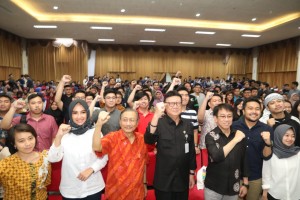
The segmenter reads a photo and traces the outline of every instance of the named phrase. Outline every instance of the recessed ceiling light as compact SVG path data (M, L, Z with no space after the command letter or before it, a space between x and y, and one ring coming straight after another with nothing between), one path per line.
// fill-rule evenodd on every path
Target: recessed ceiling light
M120 13L121 11L123 14L126 10L125 9L121 9Z
M297 28L300 29L300 27Z
M167 29L163 29L149 28L145 28L144 31L157 32L165 32L166 30Z
M248 34L244 34L240 36L245 37L255 37L256 38L262 36L260 35Z
M190 44L191 45L196 43L194 42L179 42L179 44Z
M196 31L195 34L204 34L211 35L215 34L215 32L203 31Z
M116 40L114 39L98 39L98 41L108 42L112 42Z
M56 10L60 7L57 6L53 6L53 9Z
M252 18L251 21L256 21L258 19L256 18Z
M231 44L227 44L220 43L216 44L216 46L231 46Z
M39 29L54 29L58 27L55 25L35 25L32 27Z
M112 27L107 27L95 26L91 26L90 29L94 29L107 30L112 30Z
M202 14L198 13L194 16L198 17Z
M155 43L157 41L153 40L140 40L141 43Z

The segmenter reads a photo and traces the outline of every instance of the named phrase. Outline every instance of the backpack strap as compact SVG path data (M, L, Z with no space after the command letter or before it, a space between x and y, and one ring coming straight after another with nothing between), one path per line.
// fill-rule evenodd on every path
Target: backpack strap
M20 119L20 123L28 124L27 123L26 115L22 115Z

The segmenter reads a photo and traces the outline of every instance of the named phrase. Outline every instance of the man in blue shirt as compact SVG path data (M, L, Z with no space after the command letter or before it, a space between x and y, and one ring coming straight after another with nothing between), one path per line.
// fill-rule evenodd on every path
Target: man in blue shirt
M250 187L247 194L246 200L259 200L262 189L262 167L263 159L266 160L270 159L272 152L272 148L271 135L273 135L273 131L271 127L259 121L261 114L261 104L257 98L250 98L245 100L243 106L244 116L237 121L233 122L233 129L242 131L245 135L247 148L246 151L249 162L248 161L250 174L249 178L249 185Z

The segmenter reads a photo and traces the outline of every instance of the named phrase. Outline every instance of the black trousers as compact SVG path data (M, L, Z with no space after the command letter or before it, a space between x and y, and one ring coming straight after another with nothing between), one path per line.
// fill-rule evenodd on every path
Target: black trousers
M91 195L90 195L84 198L70 198L62 197L63 200L101 200L102 191L99 192L95 194Z
M155 192L156 200L188 200L189 190L187 189L186 191L182 192L168 192L162 191L155 189Z

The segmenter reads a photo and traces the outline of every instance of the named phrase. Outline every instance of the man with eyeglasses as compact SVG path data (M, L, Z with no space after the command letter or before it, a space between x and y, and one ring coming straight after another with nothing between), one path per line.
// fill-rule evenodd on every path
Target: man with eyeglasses
M244 199L248 200L259 200L262 190L262 168L263 160L268 160L272 155L272 147L271 136L273 132L271 128L265 124L259 121L261 114L261 105L260 101L256 98L249 98L244 101L243 106L243 111L244 115L237 121L233 122L232 128L242 131L245 135L247 150L246 150L248 161L249 159L248 165L250 174L248 178L249 180L249 186L246 198Z
M102 127L101 131L104 136L111 132L116 131L120 129L119 121L121 112L117 109L116 108L116 98L117 98L115 90L111 89L106 89L104 92L103 96L103 100L105 104L103 108L98 109L93 111L91 118L92 122L97 122L99 113L102 111L104 111L108 112L110 117L107 123L105 123Z
M171 91L166 94L164 102L157 103L154 115L146 130L144 138L146 144L152 144L156 143L157 150L156 165L154 177L154 181L155 195L157 200L188 200L189 189L193 188L195 182L194 178L196 166L196 162L193 131L193 128L190 122L180 117L182 105L182 97L175 91Z
M81 90L75 91L77 92L73 95L72 93L74 93L69 91L73 89L71 87L69 84L71 81L72 80L70 75L63 75L57 87L57 89L55 97L55 102L56 102L59 109L63 112L64 116L64 120L67 125L69 122L69 116L68 111L70 103L74 100L79 99L85 100L86 94L85 96L85 91ZM63 94L63 92L65 89L65 94Z
M238 196L242 197L246 196L248 184L248 168L246 154L246 142L244 133L240 131L236 131L231 128L233 120L233 109L231 105L227 104L220 104L214 108L213 112L214 120L218 127L208 132L205 138L206 147L208 152L209 160L206 170L205 187L205 199L214 200L226 199L227 200L237 200ZM243 183L240 187L240 179L243 178Z

